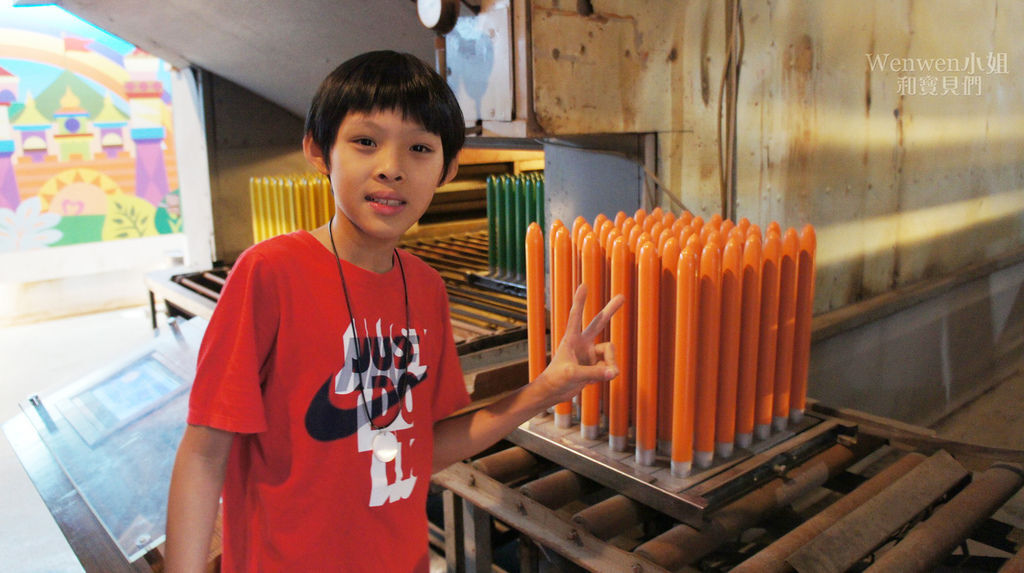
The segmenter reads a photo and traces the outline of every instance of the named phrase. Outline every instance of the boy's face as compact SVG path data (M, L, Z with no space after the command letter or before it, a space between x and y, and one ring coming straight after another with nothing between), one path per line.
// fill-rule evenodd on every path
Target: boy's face
M444 181L440 181L444 161L441 137L425 130L419 123L403 118L401 112L387 110L364 113L349 113L342 122L330 153L330 165L328 169L320 150L308 134L304 141L304 150L311 163L330 178L341 232L357 243L370 239L370 245L392 248L406 230L418 221L429 205L437 186L451 180L455 174L455 161Z

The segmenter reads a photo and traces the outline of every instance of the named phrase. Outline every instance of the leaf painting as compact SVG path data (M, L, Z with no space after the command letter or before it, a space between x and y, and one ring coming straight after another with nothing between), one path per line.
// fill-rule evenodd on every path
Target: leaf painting
M108 195L108 209L102 232L103 240L113 240L158 235L154 222L156 208L146 200L134 196L121 194Z

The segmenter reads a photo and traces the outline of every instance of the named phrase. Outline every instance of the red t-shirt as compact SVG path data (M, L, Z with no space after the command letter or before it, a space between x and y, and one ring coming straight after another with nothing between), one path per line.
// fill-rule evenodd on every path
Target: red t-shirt
M431 474L434 422L469 402L452 336L446 292L439 274L413 255L399 250L401 263L382 275L342 262L359 344L357 352L334 255L310 234L302 231L264 241L244 252L232 269L203 340L187 422L237 433L229 459L223 495L223 571L428 571L428 529L425 504ZM370 443L377 432L367 422L367 408L378 426L385 424L399 441L398 458L385 464L373 455ZM411 335L407 329L402 267L408 292Z

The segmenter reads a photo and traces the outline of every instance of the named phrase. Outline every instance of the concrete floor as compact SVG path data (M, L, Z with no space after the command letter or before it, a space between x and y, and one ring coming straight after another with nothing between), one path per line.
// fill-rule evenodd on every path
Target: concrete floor
M153 336L148 307L136 307L25 325L0 328L0 423L18 414L20 402L33 393L44 395L68 384L128 351L141 346ZM0 442L0 549L0 569L8 573L58 573L83 571L5 439ZM1024 376L1019 372L935 426L943 436L995 446L1024 449ZM996 516L1024 528L1024 493L1020 493Z

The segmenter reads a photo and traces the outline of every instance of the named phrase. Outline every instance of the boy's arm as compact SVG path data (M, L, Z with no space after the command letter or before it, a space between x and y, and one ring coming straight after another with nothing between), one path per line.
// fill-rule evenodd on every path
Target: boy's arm
M588 383L611 380L618 374L611 343L594 344L596 337L606 326L623 301L621 295L611 300L581 332L582 314L587 292L582 285L575 294L564 338L552 356L551 362L535 380L500 400L484 408L459 416L438 421L434 426L434 454L433 471L439 471L451 464L473 455L495 443L525 421L549 407L572 398Z
M211 538L218 509L229 454L234 434L229 432L202 426L188 425L178 449L172 473L169 495L165 553L165 571L169 573L202 572L206 570Z

